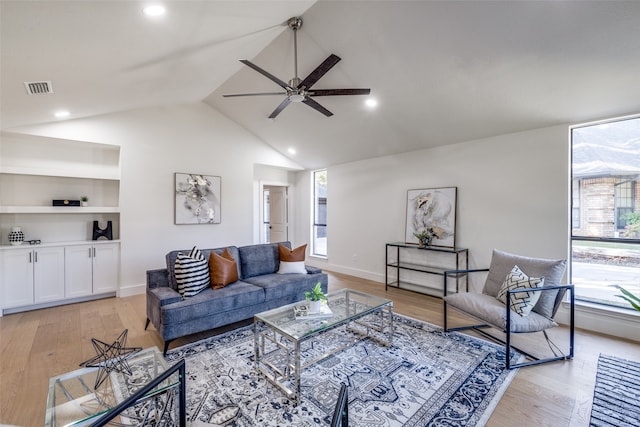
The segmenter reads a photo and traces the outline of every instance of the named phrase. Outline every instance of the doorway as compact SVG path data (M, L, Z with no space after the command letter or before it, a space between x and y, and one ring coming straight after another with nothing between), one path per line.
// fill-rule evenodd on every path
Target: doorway
M289 241L288 206L288 186L264 185L262 195L263 214L261 240L265 243Z

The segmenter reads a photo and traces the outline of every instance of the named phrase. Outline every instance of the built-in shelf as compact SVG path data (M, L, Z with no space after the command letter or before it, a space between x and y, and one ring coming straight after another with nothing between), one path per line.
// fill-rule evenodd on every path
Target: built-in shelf
M119 180L120 176L119 171L115 171L108 168L101 170L99 168L82 170L76 170L72 171L68 170L61 170L57 168L40 168L20 167L0 166L0 173L5 174L25 175L57 177L111 180Z
M92 236L92 228L95 221L106 222L111 221L113 225L113 238L119 238L120 222L120 147L116 145L85 141L62 139L1 131L0 136L0 244L8 243L8 235L12 227L21 227L26 239L56 242L65 240L82 241ZM53 206L53 200L79 200L86 195L89 200L89 206Z
M0 213L12 213L16 214L25 213L33 213L48 214L52 213L59 214L74 214L105 213L120 213L120 207L104 207L100 206L94 207L95 206L83 207L64 207L42 206L0 206Z

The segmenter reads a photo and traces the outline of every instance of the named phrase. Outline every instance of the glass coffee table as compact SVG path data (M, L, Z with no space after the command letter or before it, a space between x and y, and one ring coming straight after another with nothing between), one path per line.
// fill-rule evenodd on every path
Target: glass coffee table
M45 427L68 426L83 426L91 424L126 400L147 385L169 370L169 366L156 346L141 351L126 359L133 375L112 371L102 385L94 390L98 368L90 367L79 369L50 379L45 420ZM143 413L150 409L152 404L155 412L160 404L165 405L164 410L177 411L178 407L175 401L175 395L181 383L179 373L175 372L151 391L143 396L138 402L147 402L148 409L139 412ZM147 424L140 419L134 408L119 415L116 425L130 425ZM162 402L150 402L152 399L160 399ZM171 417L175 419L180 418L174 413Z
M303 369L352 345L361 339L370 338L388 346L392 346L393 334L393 301L350 289L345 289L327 294L327 304L333 314L318 318L296 317L294 309L309 303L303 301L256 314L254 318L254 361L256 369L260 372L272 383L279 388L292 400L297 400L300 395L301 374ZM308 351L304 343L330 331L338 333L331 340L331 348L325 348L327 342L317 351Z

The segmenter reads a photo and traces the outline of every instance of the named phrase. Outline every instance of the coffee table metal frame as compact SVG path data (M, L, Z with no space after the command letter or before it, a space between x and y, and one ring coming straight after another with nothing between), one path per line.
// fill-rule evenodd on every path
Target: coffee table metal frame
M391 346L393 341L393 301L350 289L344 289L328 294L328 303L333 313L333 317L314 319L295 319L293 307L305 303L299 302L256 314L254 318L254 365L269 381L283 391L288 398L297 401L300 395L301 374L303 369L351 346L356 342L366 338L374 339L384 345ZM350 338L328 351L310 360L301 360L301 347L304 342L323 333L333 330L344 325L352 333ZM275 352L280 356L276 364L272 359Z

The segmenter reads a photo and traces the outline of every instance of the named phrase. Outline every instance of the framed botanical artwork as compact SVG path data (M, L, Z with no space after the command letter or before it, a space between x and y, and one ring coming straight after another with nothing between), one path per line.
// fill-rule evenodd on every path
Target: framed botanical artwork
M221 222L220 205L221 177L217 176L204 175L200 174L175 173L175 224L216 224Z
M457 194L457 187L448 187L444 188L435 188L407 190L405 242L422 246L427 245L455 248L455 230Z

